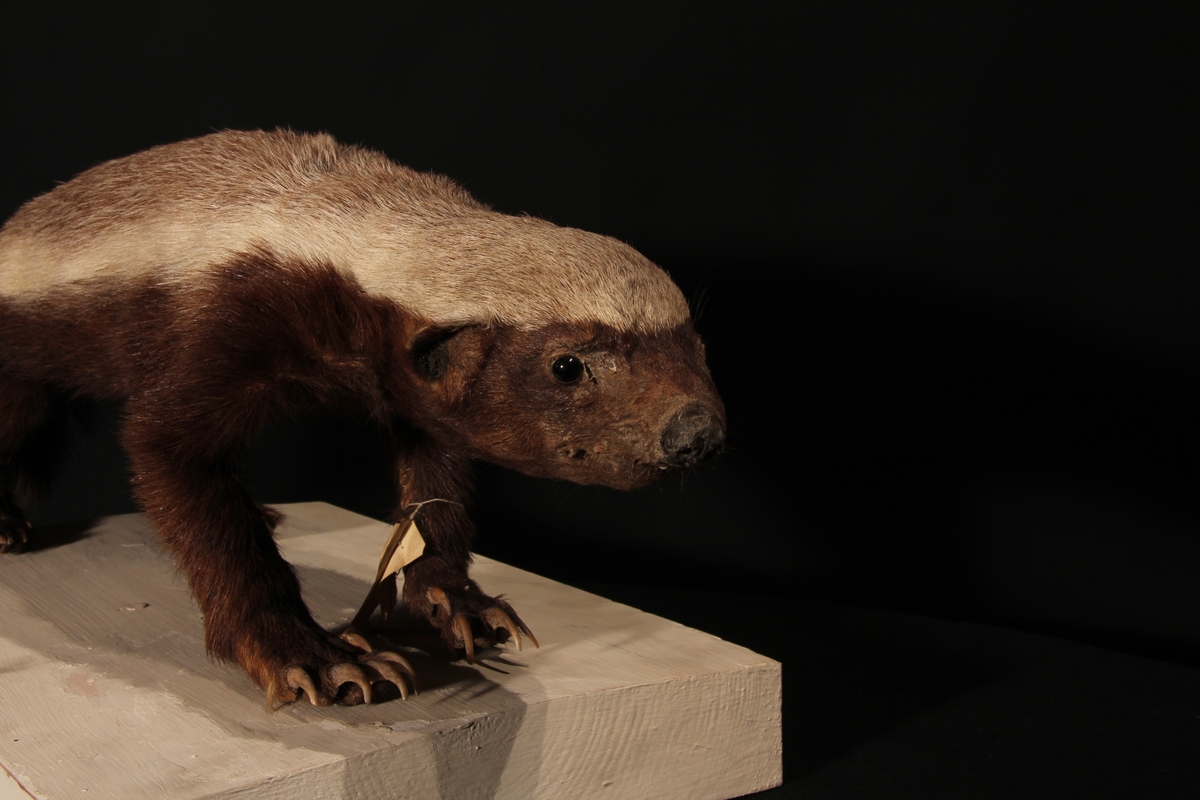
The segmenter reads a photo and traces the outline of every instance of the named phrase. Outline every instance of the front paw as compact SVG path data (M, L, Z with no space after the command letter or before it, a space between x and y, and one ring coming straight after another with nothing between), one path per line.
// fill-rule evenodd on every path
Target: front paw
M16 507L5 507L5 504L0 504L0 553L16 553L21 552L29 541L32 525Z
M322 632L322 636L299 645L294 642L287 647L278 649L269 657L252 656L238 659L246 670L266 691L268 709L275 710L289 703L307 699L314 706L326 706L336 703L347 705L370 704L373 698L372 685L383 682L394 684L404 699L417 690L416 673L406 659L394 652L373 649L362 636L348 631L339 638ZM263 648L248 648L261 652Z
M522 637L529 640L535 647L539 646L536 638L509 604L500 598L493 598L479 591L472 583L461 590L448 590L438 587L431 587L424 592L423 602L417 605L434 626L441 629L443 639L451 650L464 650L468 663L473 663L476 646L489 647L512 639L518 650L522 650Z

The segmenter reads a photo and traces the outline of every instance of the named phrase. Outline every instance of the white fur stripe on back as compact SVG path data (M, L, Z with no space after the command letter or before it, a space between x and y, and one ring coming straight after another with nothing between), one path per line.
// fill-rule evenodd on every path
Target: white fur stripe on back
M103 275L125 280L152 276L163 282L186 284L239 253L265 247L285 260L326 262L350 274L370 293L383 295L440 324L491 322L531 327L553 322L598 322L629 330L650 331L675 327L689 318L686 300L664 272L632 248L612 238L488 210L447 178L410 171L373 152L336 143L331 137L279 132L225 132L153 149L98 166L22 207L0 231L0 294L18 295Z

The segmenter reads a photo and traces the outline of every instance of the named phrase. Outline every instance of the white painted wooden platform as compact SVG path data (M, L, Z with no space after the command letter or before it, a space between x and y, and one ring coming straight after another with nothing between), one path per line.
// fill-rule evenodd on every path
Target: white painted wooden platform
M148 523L138 514L42 530L49 547L0 559L0 798L40 798L572 798L733 797L775 786L781 781L781 664L717 638L479 556L473 572L486 591L506 594L538 637L541 649L483 651L482 663L452 662L425 625L383 634L406 654L420 674L422 693L369 706L318 708L295 703L274 714L264 711L262 693L236 668L206 661L200 618L183 579L160 552ZM307 601L323 625L346 624L364 598L390 526L323 503L281 505L288 519L279 532L281 547L300 573Z

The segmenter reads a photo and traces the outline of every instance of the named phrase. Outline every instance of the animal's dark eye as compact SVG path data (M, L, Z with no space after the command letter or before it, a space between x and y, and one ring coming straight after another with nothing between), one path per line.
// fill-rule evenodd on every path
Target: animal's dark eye
M573 355L564 355L557 358L552 365L552 372L556 380L565 384L575 383L581 378L584 372L584 364L579 358Z

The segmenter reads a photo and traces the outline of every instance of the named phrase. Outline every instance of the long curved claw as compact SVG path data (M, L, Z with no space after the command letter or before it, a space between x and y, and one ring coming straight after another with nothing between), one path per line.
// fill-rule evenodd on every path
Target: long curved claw
M390 659L372 657L363 663L378 674L380 680L385 680L394 684L399 690L403 699L408 700L410 692L407 683L412 681L412 691L418 691L415 676L410 667L404 669L408 662L401 664Z
M444 591L436 586L428 590L426 594L426 598L430 604L440 606L446 611L448 615L451 613L451 605L449 599Z
M497 607L492 607L485 610L483 614L484 621L494 630L501 628L505 629L515 644L518 651L522 650L522 638L518 629L511 616L501 609Z
M516 614L510 607L508 612L504 612L517 626L524 637L530 641L537 650L540 646L535 636L525 623Z
M285 681L288 688L298 692L303 691L307 696L311 704L315 706L327 706L331 703L326 696L317 690L312 678L303 667L296 665L288 666L285 672ZM298 694L294 699L299 700Z
M340 638L353 646L358 648L367 654L371 653L373 649L367 640L363 636L352 630L347 630L341 634Z
M418 691L417 684L417 673L408 661L402 656L397 653L390 651L375 651L363 660L370 662L383 661L393 663L411 679L414 691Z
M451 621L452 628L456 636L462 640L466 655L466 659L469 664L473 664L474 658L474 640L470 623L465 614L459 613L454 615Z
M531 642L536 649L540 649L540 646L536 638L530 629L518 618L516 622L524 636Z
M359 687L362 692L364 704L370 704L372 696L370 682L364 672L358 665L346 662L342 662L334 665L330 668L328 674L331 681L338 687L348 683L353 683Z

